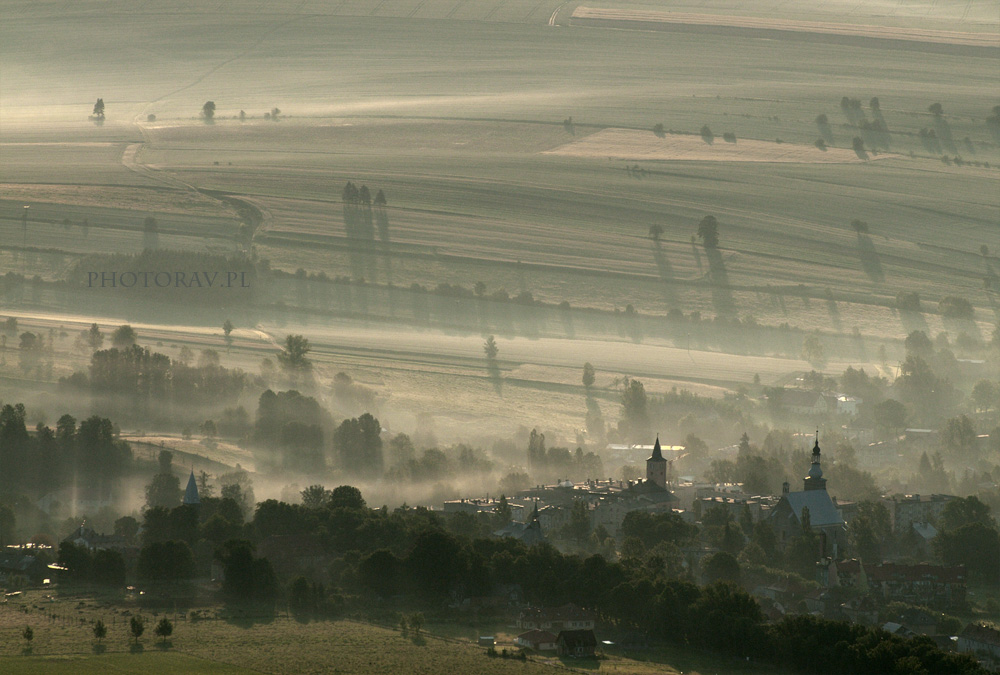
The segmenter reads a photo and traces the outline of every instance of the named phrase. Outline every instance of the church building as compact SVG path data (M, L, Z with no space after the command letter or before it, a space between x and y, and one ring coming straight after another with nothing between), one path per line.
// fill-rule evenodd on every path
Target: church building
M821 551L819 552L821 557L831 556L835 558L838 554L838 549L846 543L846 524L827 491L826 484L821 465L821 452L817 437L812 453L812 463L804 482L804 490L797 492L790 492L788 482L784 483L781 499L771 512L769 521L782 546L792 538L802 535L806 519L810 529L819 534Z

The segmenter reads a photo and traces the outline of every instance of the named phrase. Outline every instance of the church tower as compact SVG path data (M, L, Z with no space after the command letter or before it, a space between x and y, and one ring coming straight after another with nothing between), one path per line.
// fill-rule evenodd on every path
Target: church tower
M826 480L823 476L820 460L821 451L818 442L818 431L812 454L812 463L808 474L804 480L804 490L826 490Z
M183 499L183 505L196 505L200 504L200 500L198 492L197 483L192 469L186 488Z
M646 480L662 488L666 489L666 483L667 461L662 455L661 448L658 436L657 436L651 456L646 460Z

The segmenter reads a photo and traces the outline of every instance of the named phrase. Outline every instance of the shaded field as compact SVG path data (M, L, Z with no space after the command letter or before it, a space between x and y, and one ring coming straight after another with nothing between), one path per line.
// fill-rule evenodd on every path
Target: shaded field
M10 675L33 675L66 674L97 675L112 672L141 674L153 672L165 674L231 674L251 672L244 668L186 654L150 651L136 654L124 653L98 655L30 656L0 657L0 670Z

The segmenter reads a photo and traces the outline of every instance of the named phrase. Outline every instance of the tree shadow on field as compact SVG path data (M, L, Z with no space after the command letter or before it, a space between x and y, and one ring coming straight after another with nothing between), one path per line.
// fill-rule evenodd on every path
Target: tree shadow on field
M413 634L410 639L412 643L416 646L425 646L427 643L426 639L424 638L422 634Z
M251 628L258 624L265 625L273 623L275 619L275 613L263 613L249 612L237 610L236 612L232 612L225 616L224 620L227 624L241 628Z
M863 270L871 281L881 283L884 279L884 272L881 265L880 260L871 237L866 234L859 233L857 237L858 243L858 251Z
M129 648L130 653L135 654L140 654L144 653L145 649L143 644L139 643L132 643Z
M101 643L96 644L92 645L92 652L96 655L100 655L105 653L107 648L105 644Z
M658 240L653 243L653 256L656 264L659 277L663 283L661 287L666 301L670 305L676 304L676 294L671 284L674 279L674 272L670 262L663 252L662 245Z
M827 308L832 324L837 332L842 332L842 324L837 303L833 297L832 292L828 289L826 293L826 300Z
M559 309L560 318L566 335L569 339L575 338L575 328L571 307L567 304L565 305L561 305Z
M703 274L703 268L700 251L697 245L696 241L696 237L692 236L691 241L692 255L693 253L698 270L698 274L701 275Z
M601 661L595 657L586 657L576 658L564 656L560 656L559 660L564 667L576 670L599 670L601 665Z
M929 332L929 327L922 313L910 310L899 310L900 320L907 335L915 331L923 331L925 334Z
M487 363L487 369L488 377L497 395L502 396L502 375L497 360L494 358L490 358Z
M957 148L955 144L950 126L946 120L941 116L935 116L933 120L934 128L937 138L944 150L953 153L957 153Z
M706 248L705 253L709 263L709 277L712 293L712 300L716 313L720 315L732 315L736 309L729 283L727 271L720 251L716 248Z
M166 651L172 648L173 644L171 640L161 641L156 641L155 646L159 651Z

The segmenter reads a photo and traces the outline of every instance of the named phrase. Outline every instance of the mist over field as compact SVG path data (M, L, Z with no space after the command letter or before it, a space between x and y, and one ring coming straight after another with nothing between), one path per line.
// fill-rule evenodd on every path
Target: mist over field
M0 0L0 547L0 587L25 593L0 608L0 670L40 667L44 655L126 656L123 644L82 652L66 628L26 636L15 602L88 603L87 626L116 612L172 606L173 616L224 619L182 657L163 634L163 661L107 661L108 668L209 669L212 645L279 644L286 625L233 618L282 614L287 622L330 621L352 646L398 640L385 654L344 664L348 672L475 672L576 663L517 639L523 607L578 605L594 615L604 670L736 672L809 669L789 654L815 627L780 624L809 615L857 626L914 625L916 609L938 617L926 634L976 641L1000 618L1000 189L1000 0L764 2L672 0L284 0L218 3ZM828 570L839 561L962 567L962 599L868 597ZM717 644L663 606L710 616L719 580L741 585L754 629ZM837 532L794 505L794 544L775 522L820 456ZM308 648L280 659L227 653L218 666L298 673L333 658L317 629ZM923 672L974 672L1000 664L1000 655L921 655ZM652 447L657 438L668 464L661 489L678 498L629 497L659 481ZM492 634L526 665L484 655L469 640ZM934 494L943 505L906 522L897 504ZM863 671L870 663L836 651L829 672ZM892 638L897 671L916 657L899 633ZM626 611L627 599L650 614L644 625ZM531 545L532 507L546 543ZM23 572L29 552L46 584ZM87 527L120 543L84 541ZM459 641L418 644L426 633ZM577 586L600 578L604 595Z

